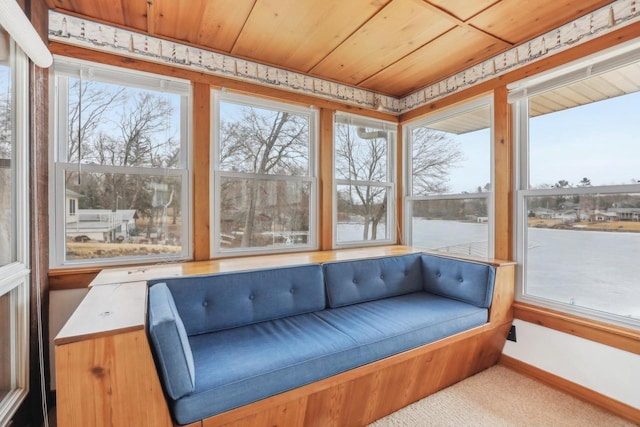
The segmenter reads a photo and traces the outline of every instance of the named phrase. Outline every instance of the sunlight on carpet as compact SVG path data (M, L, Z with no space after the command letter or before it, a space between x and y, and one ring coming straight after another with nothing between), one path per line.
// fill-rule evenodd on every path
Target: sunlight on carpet
M589 404L501 366L495 366L489 369L415 403L371 424L370 427L407 427L436 426L440 427L481 426L499 427L504 426L604 426L611 427L636 425L597 407Z

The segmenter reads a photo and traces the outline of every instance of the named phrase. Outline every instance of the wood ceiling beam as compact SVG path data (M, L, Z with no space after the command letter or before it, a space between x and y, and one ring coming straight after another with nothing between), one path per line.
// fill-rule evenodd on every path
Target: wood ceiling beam
M442 8L431 3L427 0L423 0L423 1L427 8L447 19L459 26L484 35L490 37L499 43L504 45L509 48L514 46L514 44L493 34L478 28L458 18ZM473 15L470 19L476 15Z
M146 15L147 21L147 32L150 36L154 36L155 34L155 17L153 3L152 1L146 1L147 9Z

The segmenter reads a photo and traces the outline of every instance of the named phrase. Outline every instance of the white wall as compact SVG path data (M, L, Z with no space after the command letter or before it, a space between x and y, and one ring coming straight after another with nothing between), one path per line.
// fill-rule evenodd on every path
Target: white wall
M49 343L51 370L51 389L55 391L55 354L53 341L55 337L78 306L82 300L88 293L88 289L74 289L70 290L51 291L49 295L49 331L50 343Z
M515 320L517 338L517 342L506 341L503 354L561 377L636 408L640 408L640 356L635 354L527 322Z

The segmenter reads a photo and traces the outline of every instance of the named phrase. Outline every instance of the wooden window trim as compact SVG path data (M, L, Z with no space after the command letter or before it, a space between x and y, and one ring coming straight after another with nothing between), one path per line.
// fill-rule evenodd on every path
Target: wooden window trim
M514 318L593 341L636 354L640 354L640 331L635 330L574 315L530 304L515 301L513 305L514 313Z

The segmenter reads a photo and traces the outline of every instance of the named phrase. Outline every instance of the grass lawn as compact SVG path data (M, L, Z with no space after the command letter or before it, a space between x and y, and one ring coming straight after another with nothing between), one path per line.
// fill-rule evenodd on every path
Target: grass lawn
M181 252L182 248L178 246L161 245L133 243L111 243L89 242L84 243L80 242L67 242L67 259L111 258L137 256L171 254L175 254Z

